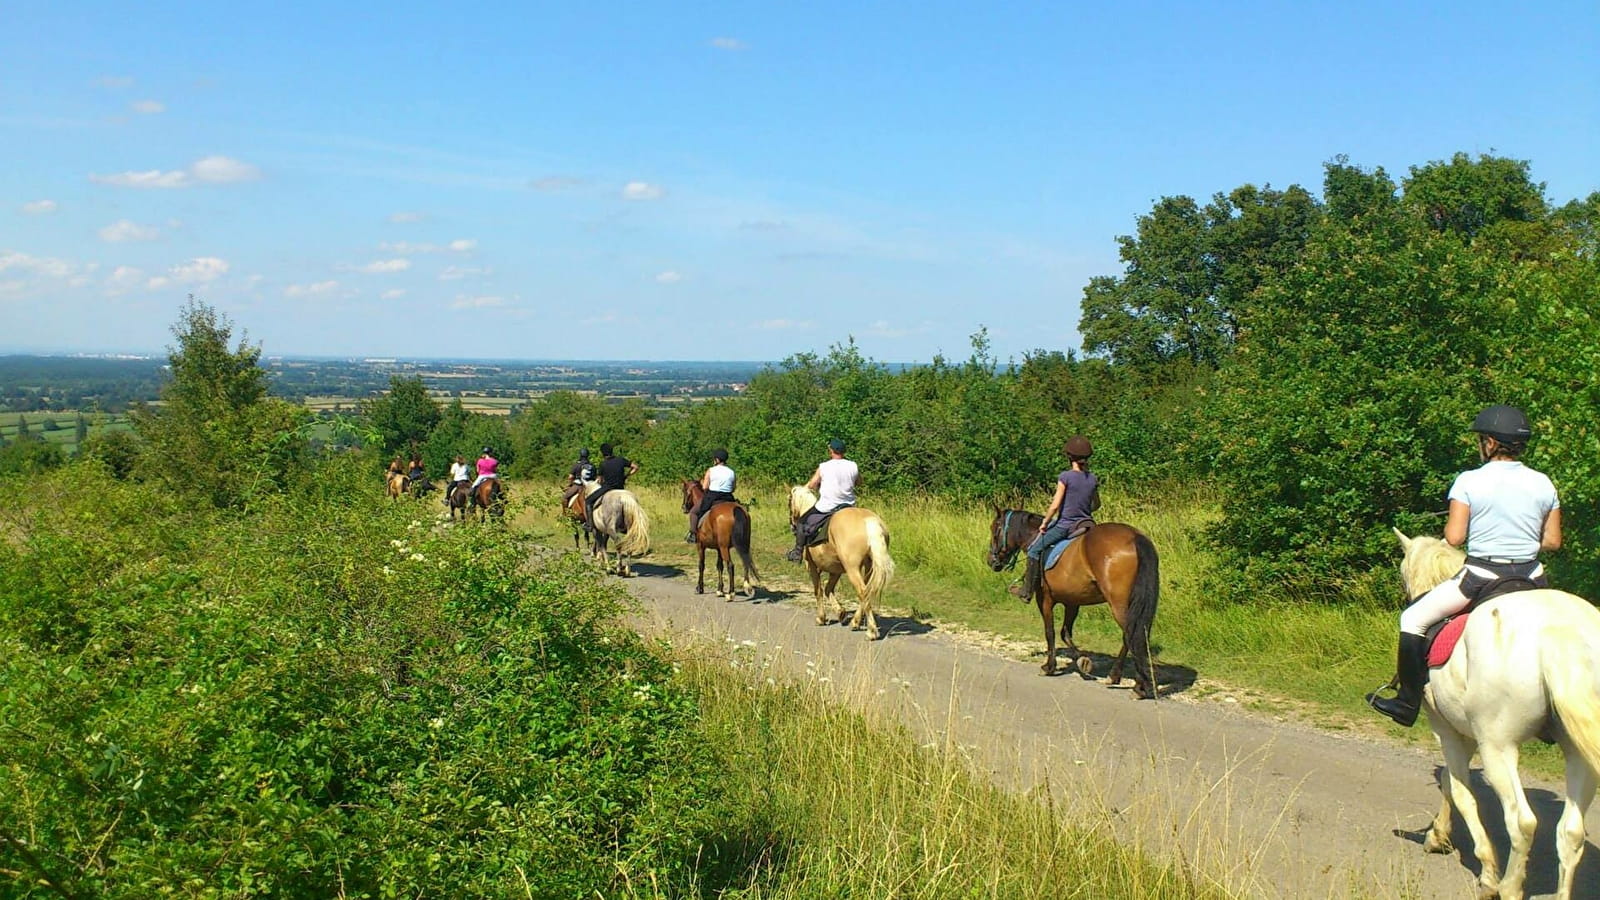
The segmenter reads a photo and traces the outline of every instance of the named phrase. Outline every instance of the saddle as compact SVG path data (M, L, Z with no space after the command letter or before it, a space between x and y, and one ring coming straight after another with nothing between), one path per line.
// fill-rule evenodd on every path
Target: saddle
M1073 541L1085 534L1095 524L1090 521L1084 523L1077 528L1065 539L1051 547L1047 553L1042 570L1047 571L1053 567Z
M1447 663L1459 641L1471 613L1480 605L1497 596L1510 593L1538 589L1538 585L1530 579L1522 576L1505 576L1487 583L1470 602L1465 610L1430 627L1425 634L1427 665L1429 669L1440 667Z

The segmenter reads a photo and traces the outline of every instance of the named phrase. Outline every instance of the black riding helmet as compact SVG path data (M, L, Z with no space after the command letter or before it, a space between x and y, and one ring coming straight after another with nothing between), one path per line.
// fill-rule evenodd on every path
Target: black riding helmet
M578 454L578 458L581 460L588 460L590 457L590 452L588 448L581 448Z
M1532 430L1528 418L1520 409L1507 405L1495 405L1486 408L1475 417L1471 428L1473 432L1490 436L1504 444L1519 445L1525 444L1532 436Z
M1065 442L1063 450L1069 457L1088 460L1092 455L1093 451L1092 446L1086 437L1079 435L1074 435Z
M728 452L724 449L718 449L712 452L712 458L718 462L722 463L726 463L728 459Z

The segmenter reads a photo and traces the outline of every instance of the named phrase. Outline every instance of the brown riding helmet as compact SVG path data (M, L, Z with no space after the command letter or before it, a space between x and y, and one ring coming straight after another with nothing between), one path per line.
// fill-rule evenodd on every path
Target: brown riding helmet
M1078 459L1087 459L1092 456L1093 450L1091 445L1087 438L1081 435L1074 435L1066 441L1063 447L1064 452L1070 457Z

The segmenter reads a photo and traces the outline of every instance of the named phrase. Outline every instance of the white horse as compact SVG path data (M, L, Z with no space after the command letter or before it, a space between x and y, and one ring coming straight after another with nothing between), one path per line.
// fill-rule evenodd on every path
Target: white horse
M617 563L614 574L625 577L632 575L627 557L640 557L649 551L650 529L648 517L635 495L628 491L619 489L606 492L594 509L592 524L595 530L594 555L600 559L604 571L611 571L610 559L607 551L609 538L616 538ZM599 487L595 485L587 492L591 494Z
M841 577L847 574L858 595L858 607L851 621L853 630L867 629L869 641L881 637L873 609L875 602L882 595L894 573L894 563L888 551L889 534L881 518L871 511L854 507L848 507L837 511L829 521L828 537L824 542L806 548L804 554L817 604L817 625L827 624L826 605L831 602L841 623L846 617L834 591ZM805 486L796 486L791 489L790 510L792 524L817 503L817 497ZM829 576L825 589L820 578L825 571Z
M1475 608L1448 663L1432 670L1423 698L1433 732L1440 743L1449 773L1441 807L1426 836L1424 850L1448 854L1452 803L1469 829L1481 867L1479 897L1520 900L1536 821L1518 776L1519 745L1539 735L1554 739L1564 752L1567 797L1556 835L1559 866L1558 898L1570 898L1579 859L1585 845L1584 814L1595 793L1600 766L1600 611L1583 599L1561 591L1542 589L1500 595ZM1405 554L1400 570L1409 596L1418 596L1460 570L1465 555L1436 537L1408 537L1395 529ZM1484 776L1500 800L1511 847L1503 877L1499 873L1495 852L1483 827L1468 782L1473 751L1481 754Z

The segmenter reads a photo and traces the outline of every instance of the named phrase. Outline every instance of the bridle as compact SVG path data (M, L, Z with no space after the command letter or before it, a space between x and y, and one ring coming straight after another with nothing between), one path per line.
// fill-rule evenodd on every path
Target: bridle
M992 539L991 555L998 563L997 571L1001 569L1015 569L1022 547L1020 543L1014 544L999 552L995 552L994 545L1009 539L1010 535L1012 519L1019 510L1003 510L1004 514L997 539Z

